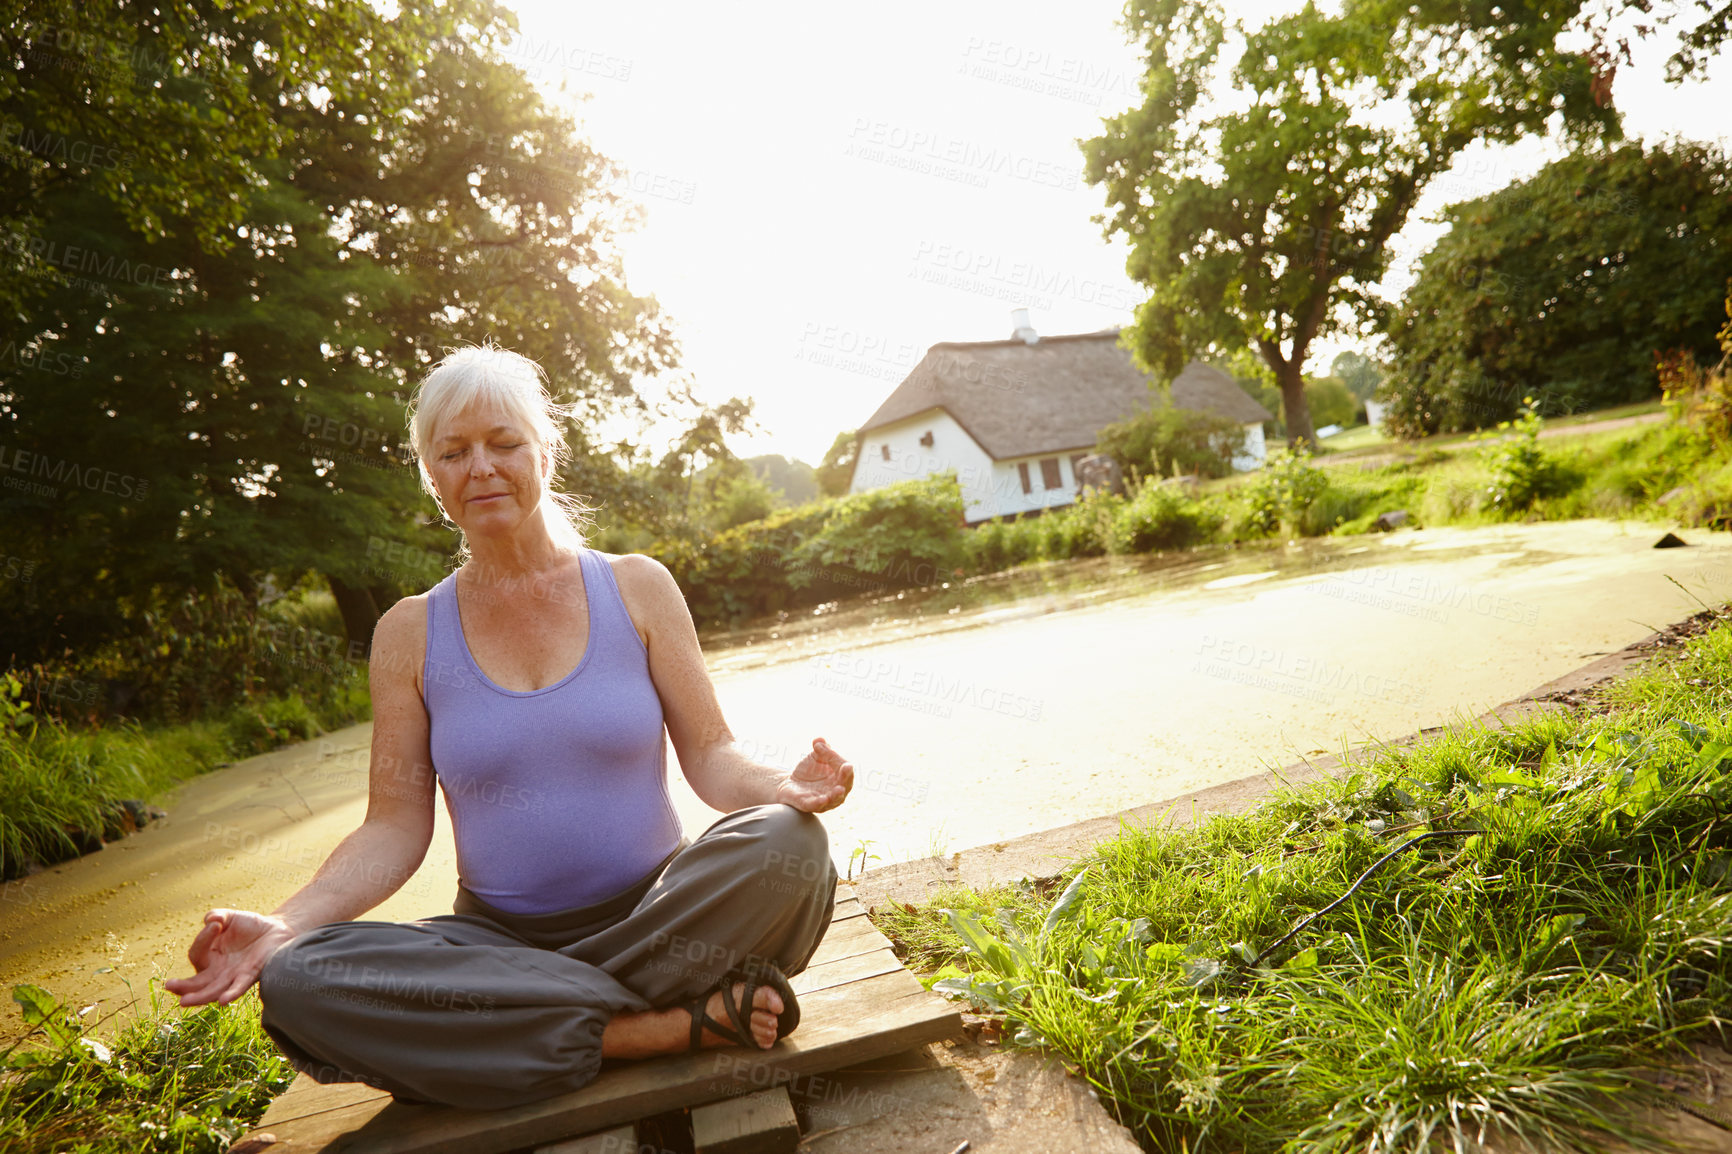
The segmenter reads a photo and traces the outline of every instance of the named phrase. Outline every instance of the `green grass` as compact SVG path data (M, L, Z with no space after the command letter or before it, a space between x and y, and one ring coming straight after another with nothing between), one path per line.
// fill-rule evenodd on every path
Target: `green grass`
M214 718L171 725L142 725L128 721L101 728L75 728L50 717L36 718L16 703L16 680L0 677L0 822L0 880L21 876L34 865L51 864L94 847L92 839L117 837L131 827L122 800L151 800L175 785L233 759L248 756L366 718L371 713L364 668L355 667L330 680L314 705L295 692L243 702Z
M1318 443L1323 453L1334 453L1347 452L1389 443L1389 439L1377 427L1367 424L1349 428Z
M1146 1149L1208 1151L1418 1151L1469 1147L1483 1131L1586 1149L1595 1135L1626 1134L1656 1090L1643 1073L1679 1059L1688 1040L1721 1041L1732 979L1732 628L1720 623L1674 660L1660 661L1609 691L1602 708L1539 717L1498 732L1470 725L1415 746L1374 750L1342 778L1273 795L1254 811L1169 830L1126 829L1062 878L1063 894L1028 886L985 894L953 893L920 907L895 906L874 916L928 980L1006 1018L1017 1043L1056 1050L1101 1091ZM1329 909L1377 861L1420 833L1442 832L1390 858L1348 899Z
M20 1154L140 1154L215 1154L228 1148L262 1114L272 1097L288 1086L295 1073L261 1029L256 995L251 994L227 1007L208 1006L188 1012L168 1008L153 985L148 1003L105 1042L97 1040L84 1017L35 986L13 988L13 997L33 1031L0 1055L0 1148Z

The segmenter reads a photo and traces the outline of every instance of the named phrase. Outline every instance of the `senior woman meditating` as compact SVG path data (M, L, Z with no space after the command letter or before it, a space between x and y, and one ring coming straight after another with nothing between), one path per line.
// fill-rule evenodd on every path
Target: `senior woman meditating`
M232 1002L258 981L265 1029L297 1067L320 1081L363 1081L414 1101L497 1109L576 1089L593 1079L603 1058L638 1058L724 1044L768 1048L797 1025L799 1010L785 976L803 970L828 926L836 879L819 813L841 804L852 786L853 768L820 738L791 773L756 764L733 747L681 592L663 565L643 555L607 556L582 545L579 503L549 487L566 450L553 403L533 361L488 346L452 352L424 380L411 407L410 433L424 483L465 542L465 562L427 593L397 601L376 626L370 673L374 718L367 815L303 888L272 913L211 909L188 954L196 975L166 983L185 1006ZM453 913L403 924L354 920L393 894L421 864L434 831L435 777L450 809L460 879ZM726 816L688 843L666 792L664 726L696 795Z

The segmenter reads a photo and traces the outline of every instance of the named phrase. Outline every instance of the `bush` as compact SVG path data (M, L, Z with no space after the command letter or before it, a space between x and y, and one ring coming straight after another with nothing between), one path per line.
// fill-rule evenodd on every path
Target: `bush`
M1324 470L1311 464L1310 453L1288 453L1276 464L1262 470L1242 489L1244 504L1244 525L1251 533L1268 534L1282 530L1299 535L1310 536L1328 532L1332 525L1320 525L1308 514L1330 490L1330 478Z
M1194 499L1173 486L1145 483L1133 498L1117 509L1110 540L1110 551L1117 554L1136 553L1191 547L1208 542L1220 531L1225 519L1216 504Z
M1211 413L1177 409L1167 405L1140 412L1102 428L1097 436L1097 452L1112 456L1129 477L1190 474L1214 479L1232 474L1231 460L1243 451L1245 430L1234 420Z
M1497 429L1515 434L1490 451L1492 479L1486 490L1486 500L1490 508L1509 514L1527 511L1539 498L1558 496L1568 491L1578 479L1539 446L1537 440L1542 424L1537 405L1532 397L1525 397L1521 416L1513 421L1500 422Z
M964 537L965 564L969 571L982 574L1001 571L1040 558L1039 540L1030 530L1031 522L1026 520L991 520L971 529Z
M943 475L808 504L724 531L707 543L661 542L650 550L670 568L685 593L696 621L706 625L733 625L745 619L868 592L940 583L956 573L966 560L963 542L963 498L953 475Z

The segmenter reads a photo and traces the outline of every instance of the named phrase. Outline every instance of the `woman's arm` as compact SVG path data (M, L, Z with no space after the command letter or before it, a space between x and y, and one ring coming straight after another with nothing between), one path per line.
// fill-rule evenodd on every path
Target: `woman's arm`
M334 849L311 880L269 915L224 908L210 910L188 954L195 976L165 981L164 988L178 995L182 1006L230 1002L246 993L278 946L321 924L353 919L377 906L403 885L423 861L434 827L434 789L426 712L419 688L425 630L425 605L420 597L394 604L376 626L369 675L374 718L367 813L363 823Z
M809 812L822 812L841 804L853 784L853 767L820 738L792 773L757 763L736 749L704 663L691 613L671 573L655 559L635 554L614 558L611 564L624 601L649 654L650 673L662 703L667 728L684 775L701 801L724 813L759 804L784 803Z

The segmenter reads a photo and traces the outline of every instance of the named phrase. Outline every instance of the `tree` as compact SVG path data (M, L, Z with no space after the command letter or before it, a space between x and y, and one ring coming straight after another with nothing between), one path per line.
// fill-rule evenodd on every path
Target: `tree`
M1307 378L1304 393L1307 409L1321 428L1331 425L1346 426L1353 423L1359 406L1357 400L1343 381L1334 376Z
M1383 367L1376 360L1354 351L1344 351L1336 356L1331 363L1331 375L1341 380L1356 400L1360 402L1373 398L1385 375Z
M1243 451L1245 436L1243 427L1231 418L1212 413L1178 409L1163 401L1102 428L1097 435L1096 452L1112 456L1128 477L1190 474L1213 478L1228 476L1232 471L1231 461Z
M12 267L0 286L16 306L0 323L0 438L9 466L53 474L38 486L0 489L10 553L36 562L30 591L0 603L6 655L26 661L148 628L147 611L224 578L244 591L270 573L285 587L309 571L325 574L354 643L364 650L378 615L400 592L437 580L450 535L427 525L431 511L402 443L407 391L444 347L493 335L544 364L560 399L578 406L572 472L591 496L644 496L617 447L591 445L584 430L611 417L688 415L697 406L680 397L654 413L636 383L672 367L678 352L653 301L627 292L613 238L634 216L615 196L616 175L494 50L516 19L485 0L404 3L389 21L361 0L332 0L315 26L295 23L299 5L174 9L190 42L246 45L231 86L140 87L141 122L220 124L231 102L268 112L271 124L233 145L243 157L211 159L211 172L241 171L245 196L214 209L192 191L178 208L171 190L148 228L90 166L91 149L56 156L55 194L32 202L34 244L7 244ZM34 140L77 120L97 81L51 82L8 108ZM117 19L149 26L154 11L119 6ZM345 29L344 48L301 42ZM341 72L309 84L304 61ZM156 110L151 101L192 101L191 110Z
M1690 144L1648 148L1632 145L1564 157L1511 188L1446 209L1450 230L1423 259L1390 330L1395 365L1385 389L1395 429L1410 436L1493 425L1516 416L1523 397L1532 393L1544 414L1589 410L1657 396L1655 351L1686 349L1705 361L1718 355L1713 336L1732 271L1732 163L1714 147Z
M747 459L746 463L771 490L777 493L781 504L801 505L816 499L819 493L815 470L802 461L789 459L777 454L767 454Z
M848 492L851 484L858 452L858 437L856 431L845 431L838 434L816 470L820 492L826 496L842 496Z
M1121 232L1133 248L1126 271L1151 291L1125 338L1146 369L1171 378L1190 354L1228 355L1249 342L1272 369L1283 395L1289 440L1298 445L1315 437L1303 396L1305 362L1314 340L1335 332L1361 332L1381 319L1381 304L1370 292L1389 266L1388 240L1405 223L1421 191L1472 142L1499 143L1546 131L1554 114L1573 140L1618 131L1618 115L1589 92L1595 64L1586 56L1559 52L1553 44L1582 6L1575 0L1544 8L1398 0L1344 0L1339 16L1324 15L1312 4L1233 40L1214 0L1129 0L1126 29L1145 46L1147 68L1142 105L1106 121L1104 134L1084 143L1087 178L1104 186L1109 212L1101 219L1108 236ZM1230 56L1230 95L1213 85Z

